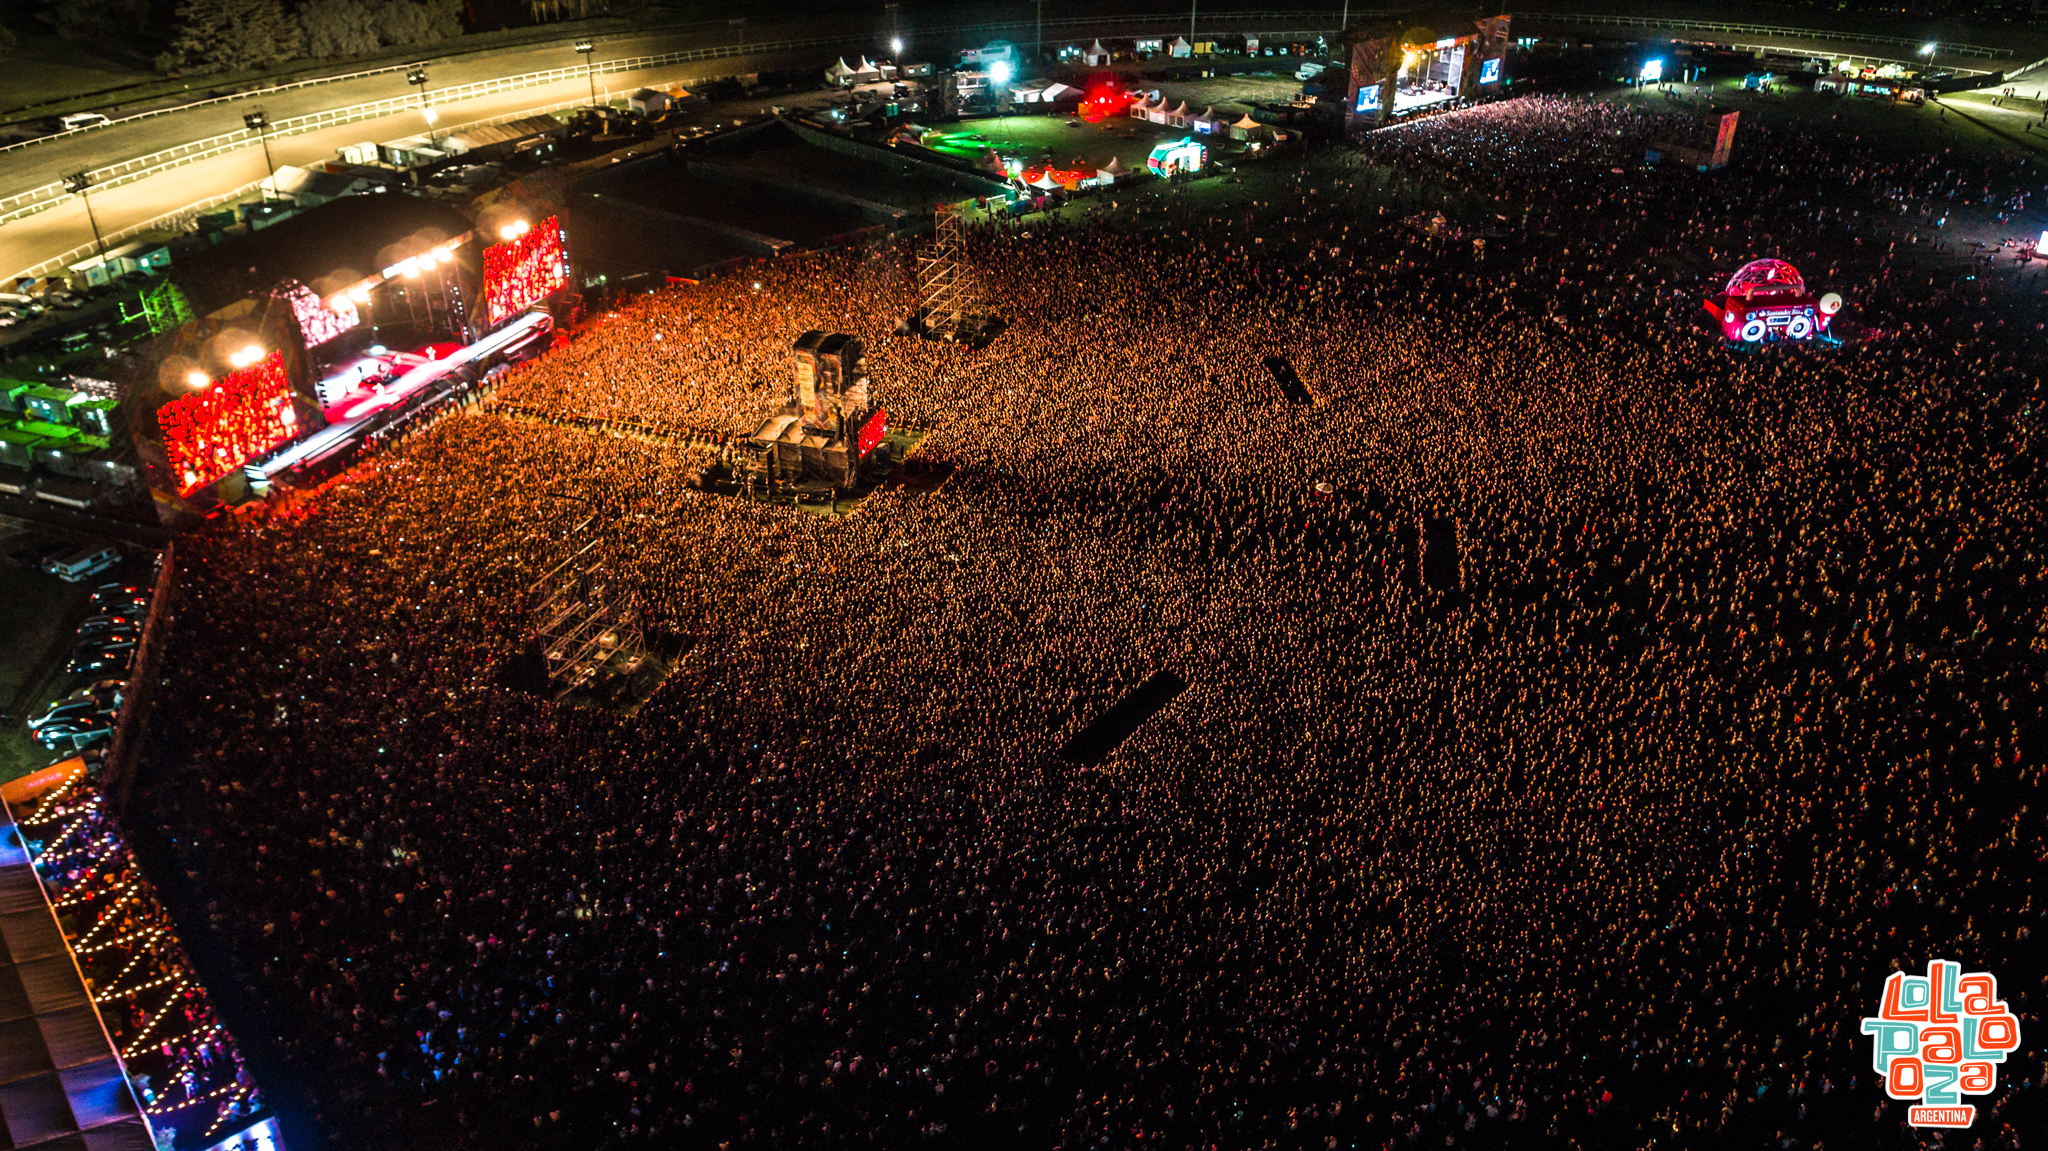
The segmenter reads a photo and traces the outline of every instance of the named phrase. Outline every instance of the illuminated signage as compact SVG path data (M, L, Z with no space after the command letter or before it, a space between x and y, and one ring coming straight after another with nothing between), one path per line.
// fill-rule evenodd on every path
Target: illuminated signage
M1376 112L1381 108L1381 88L1377 83L1359 88L1355 112L1359 113Z
M1486 59L1482 62L1478 81L1481 85L1496 83L1501 79L1502 61L1499 57Z

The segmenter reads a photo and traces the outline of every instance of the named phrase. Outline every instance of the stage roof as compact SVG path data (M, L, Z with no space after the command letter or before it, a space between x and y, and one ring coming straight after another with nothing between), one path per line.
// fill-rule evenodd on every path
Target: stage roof
M191 298L196 312L207 314L252 292L266 290L282 279L295 279L320 291L351 283L444 240L459 236L472 228L468 217L448 205L396 192L345 196L300 212L280 222L184 258L170 267L171 274Z
M152 1151L154 1145L111 1041L36 877L18 830L6 808L0 805L0 1125L5 1147L81 1149L85 1151Z

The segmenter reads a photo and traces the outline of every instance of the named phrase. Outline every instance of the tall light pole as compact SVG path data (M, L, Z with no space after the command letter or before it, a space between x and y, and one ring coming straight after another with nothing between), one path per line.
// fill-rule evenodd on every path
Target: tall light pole
M747 21L745 17L729 19L728 24L736 29L737 45L743 55L745 47L745 30Z
M104 241L97 225L96 216L91 209L88 190L92 184L91 174L85 170L63 178L63 184L66 191L79 196L85 205L95 238L96 249L103 265L105 257Z
M1927 65L1929 71L1933 70L1935 57L1938 45L1933 42L1929 42L1920 49L1919 53L1927 58L1928 63Z
M1043 6L1044 0L1036 0L1036 23L1035 66L1039 68L1043 68Z
M270 192L275 190L275 171L274 164L267 140L267 131L268 127L267 114L263 109L256 109L244 115L245 129L259 134L266 161L266 165L271 187L266 189L265 200L269 199Z
M1190 29L1188 37L1191 46L1195 42L1196 34L1195 30L1196 14L1198 0L1191 0L1190 7Z
M433 142L433 118L428 112L427 104L425 98L425 86L428 81L428 75L423 66L415 65L408 72L406 78L409 84L418 87L420 104L423 114L427 116L429 131L429 142Z
M574 46L574 50L585 57L587 79L589 84L590 102L594 108L596 103L594 83L594 65L591 58L596 46L592 39L578 39Z

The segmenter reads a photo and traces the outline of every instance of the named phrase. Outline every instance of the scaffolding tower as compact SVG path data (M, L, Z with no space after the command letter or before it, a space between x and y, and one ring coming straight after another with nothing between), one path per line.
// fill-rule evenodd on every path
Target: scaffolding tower
M611 576L598 549L601 541L592 538L536 581L528 594L536 603L526 640L537 647L544 661L548 695L557 700L579 689L602 690L609 682L633 676L647 663L642 608L637 596ZM595 520L594 514L571 532L572 540Z
M935 210L934 242L919 259L919 305L913 321L929 337L955 340L966 339L985 323L973 275L966 260L964 225L958 208L942 203Z

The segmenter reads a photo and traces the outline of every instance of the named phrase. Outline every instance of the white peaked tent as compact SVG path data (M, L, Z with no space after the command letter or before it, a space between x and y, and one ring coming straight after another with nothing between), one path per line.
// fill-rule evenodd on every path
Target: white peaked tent
M1213 106L1205 107L1203 112L1192 118L1191 126L1199 133L1212 134L1227 132L1230 122L1227 116L1220 116L1214 113Z
M1127 174L1117 158L1113 156L1109 163L1098 169L1098 178L1108 183L1113 183Z
M846 87L852 84L856 75L855 70L849 67L841 56L834 64L825 70L825 76L828 84L840 87Z
M1098 37L1093 43L1083 54L1084 63L1092 67L1107 66L1111 61L1111 54L1101 43Z
M876 65L863 56L855 76L856 82L872 82L880 80L882 76L880 67Z
M1053 82L1046 86L1040 94L1040 101L1047 103L1063 101L1079 101L1084 95L1080 89L1058 82Z
M1064 187L1058 181L1054 179L1049 170L1042 172L1038 180L1027 182L1029 186L1044 190L1055 190Z
M1164 121L1169 127L1185 128L1189 126L1190 120L1187 103L1184 99L1177 108L1166 113Z
M1129 117L1136 120L1145 120L1149 119L1153 109L1149 96L1141 94L1137 100L1129 106Z
M1193 55L1193 47L1185 37L1177 37L1168 47L1168 52L1171 57L1178 58L1185 58Z

